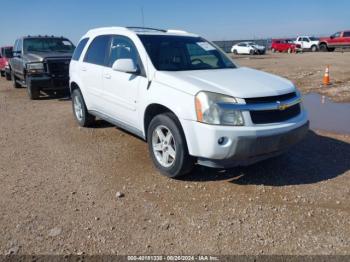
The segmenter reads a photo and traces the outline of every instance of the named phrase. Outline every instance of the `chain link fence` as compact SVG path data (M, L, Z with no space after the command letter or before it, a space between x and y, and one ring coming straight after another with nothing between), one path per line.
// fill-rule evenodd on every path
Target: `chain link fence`
M231 50L232 46L240 42L253 42L259 45L265 46L266 49L270 49L272 41L272 39L257 39L253 40L236 40L218 41L212 41L227 53L231 52Z

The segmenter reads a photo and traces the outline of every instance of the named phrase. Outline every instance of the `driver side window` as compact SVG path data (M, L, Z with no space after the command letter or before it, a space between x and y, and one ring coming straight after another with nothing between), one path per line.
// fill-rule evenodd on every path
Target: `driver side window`
M111 44L107 61L107 65L108 67L112 67L112 66L116 60L121 59L127 59L125 58L131 59L134 61L135 65L139 66L138 59L138 54L136 48L131 40L126 37L120 36L112 36Z

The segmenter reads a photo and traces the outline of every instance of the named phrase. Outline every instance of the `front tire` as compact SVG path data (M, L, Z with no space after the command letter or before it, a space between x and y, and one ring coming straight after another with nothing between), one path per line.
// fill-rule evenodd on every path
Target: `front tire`
M12 80L13 87L16 88L21 88L22 87L17 81L17 79L14 73L12 72L11 76Z
M149 125L147 133L147 140L151 157L154 164L160 171L165 176L173 178L182 176L187 174L194 168L194 158L189 155L185 137L180 123L174 114L170 113L164 113L166 114L161 114L154 117Z
M71 98L72 96L72 105L73 113L77 122L78 122L79 126L83 127L87 127L92 125L95 121L95 117L88 112L84 99L80 90L79 89L75 89L72 93Z
M11 74L10 74L6 72L5 73L5 79L9 81L11 80Z
M35 100L39 98L40 96L40 89L37 87L33 86L32 82L28 79L26 79L27 91L28 95L31 100Z
M315 45L314 44L311 48L312 53L313 52L317 52L318 51L318 47Z

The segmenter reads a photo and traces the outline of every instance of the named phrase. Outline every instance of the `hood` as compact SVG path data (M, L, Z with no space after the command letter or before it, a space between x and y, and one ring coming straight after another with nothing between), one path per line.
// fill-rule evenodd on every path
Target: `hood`
M172 72L166 71L157 71L153 80L172 87L193 95L197 94L200 91L206 91L224 94L239 98L249 98L271 96L281 95L295 91L294 85L288 80L275 75L244 67L232 69L203 70L181 71Z
M24 57L28 59L31 62L42 62L44 59L49 58L70 58L72 57L72 53L62 52L31 52L24 55Z

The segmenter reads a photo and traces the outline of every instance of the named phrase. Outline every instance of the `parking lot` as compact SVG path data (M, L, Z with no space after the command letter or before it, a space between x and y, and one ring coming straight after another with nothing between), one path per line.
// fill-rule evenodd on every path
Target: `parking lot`
M317 130L310 131L306 139L287 154L249 167L226 170L214 170L198 166L192 174L180 180L174 180L161 176L153 166L149 157L146 143L124 131L102 121L93 128L79 128L73 118L71 103L68 99L49 97L33 101L29 101L25 89L14 89L11 83L1 78L0 83L0 232L0 253L37 254L67 254L84 252L88 254L288 254L348 254L350 250L350 135ZM239 65L252 67L287 77L296 83L304 93L317 92L327 95L336 101L350 101L350 53L335 52L331 53L269 54L265 56L239 56L235 58ZM332 86L320 87L326 65L330 65Z

